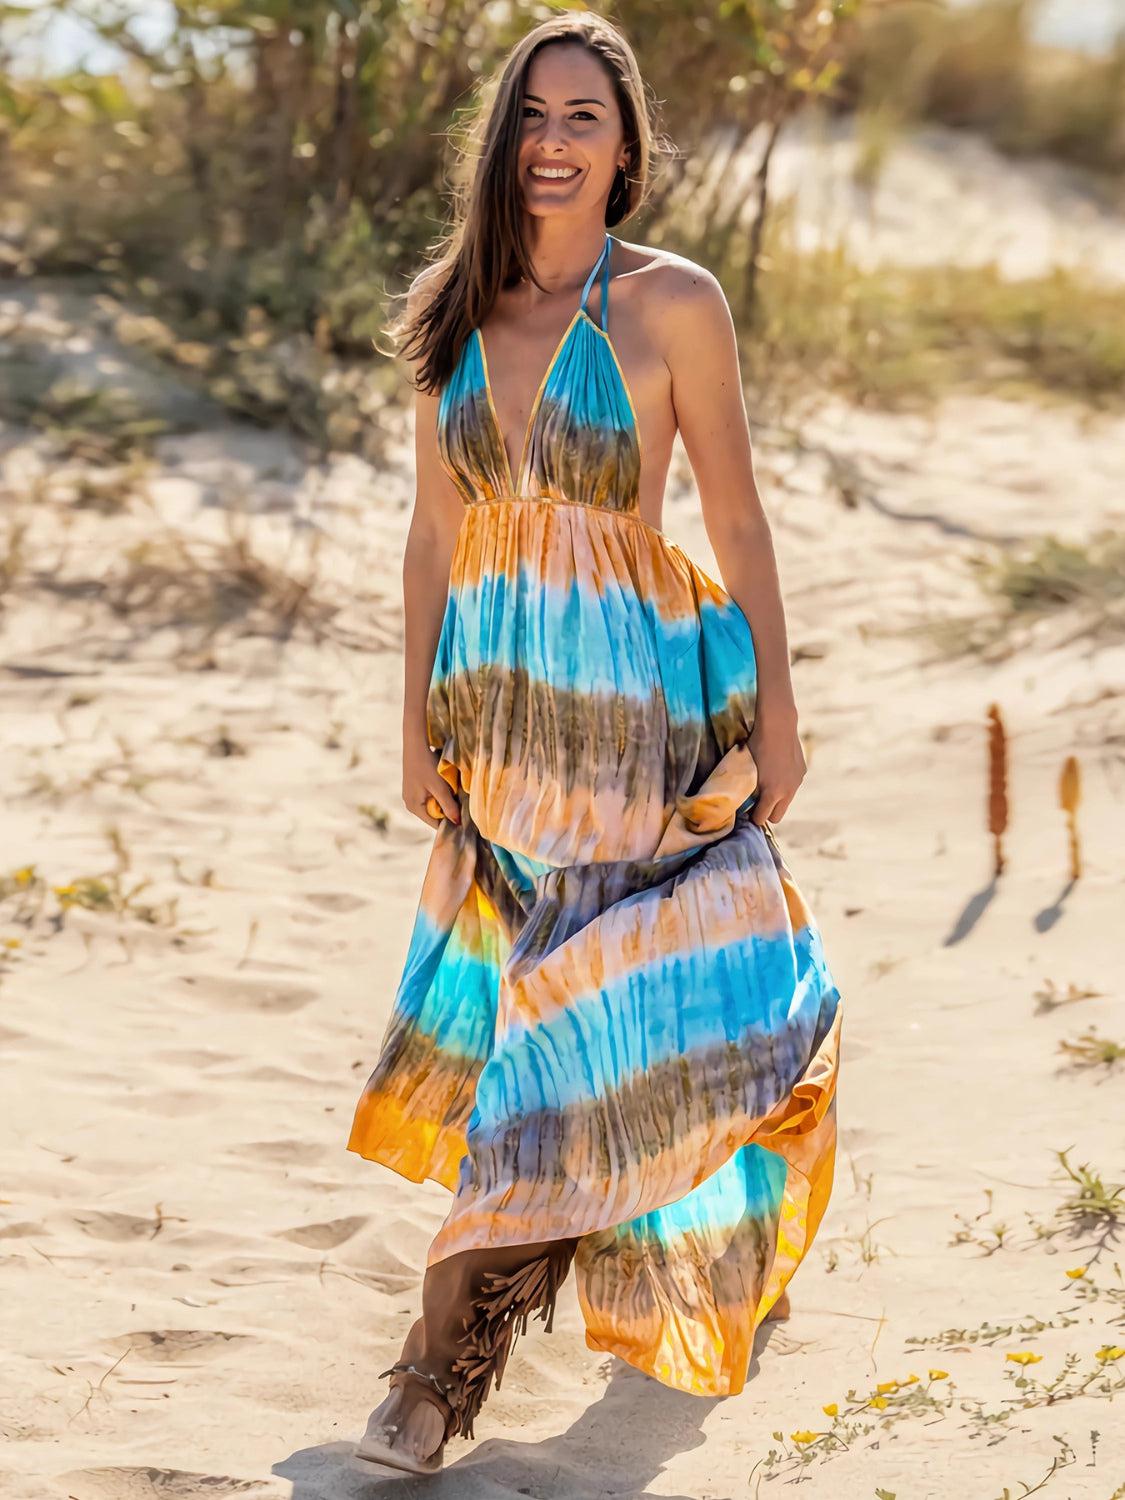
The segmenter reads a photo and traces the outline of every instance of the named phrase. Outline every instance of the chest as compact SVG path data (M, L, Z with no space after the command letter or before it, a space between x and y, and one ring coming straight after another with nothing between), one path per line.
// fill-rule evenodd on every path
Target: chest
M446 466L467 500L543 494L624 508L634 503L639 482L640 440L636 411L628 380L610 335L580 306L556 337L537 380L529 358L544 359L542 338L518 352L510 340L501 340L495 353L506 343L505 370L532 370L532 375L519 380L504 374L497 383L492 346L478 327L465 341L455 370L439 402L439 448Z

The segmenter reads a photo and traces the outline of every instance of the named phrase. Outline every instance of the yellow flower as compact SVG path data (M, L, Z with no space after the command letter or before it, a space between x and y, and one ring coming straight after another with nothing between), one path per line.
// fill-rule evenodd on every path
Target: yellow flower
M7 938L3 940L3 947L12 950L17 950L22 944L22 940L18 938Z
M1064 1272L1068 1278L1073 1279L1084 1277L1087 1269L1085 1266L1072 1269L1068 1269Z
M833 1417L838 1414L838 1404L834 1402L821 1406L824 1413Z
M876 1389L878 1392L883 1393L896 1390L899 1383L895 1379L877 1384Z
M791 1433L791 1437L794 1442L800 1444L806 1444L815 1440L819 1434L811 1431L799 1431Z
M1097 1351L1095 1357L1101 1362L1114 1361L1125 1356L1125 1348L1117 1346L1104 1346Z
M17 884L23 886L30 885L34 877L34 868L30 867L24 867L16 871L13 877Z
M1006 1356L1006 1360L1014 1362L1023 1365L1027 1365L1041 1360L1044 1356L1027 1350L1009 1352Z
M888 1404L887 1397L880 1395L871 1398L870 1405L880 1410L886 1408Z
M935 1368L928 1369L928 1376L930 1380L939 1380L949 1378L947 1371Z
M911 1373L898 1384L905 1386L918 1381L919 1379L918 1375L914 1373Z

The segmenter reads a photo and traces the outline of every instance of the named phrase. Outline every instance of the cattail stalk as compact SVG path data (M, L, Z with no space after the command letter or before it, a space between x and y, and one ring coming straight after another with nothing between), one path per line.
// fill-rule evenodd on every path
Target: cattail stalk
M1001 838L1008 826L1009 809L1007 787L1007 743L1005 729L998 704L992 703L988 710L989 729L988 733L989 767L988 826L993 837L994 851L994 875L999 876L1006 867Z
M1070 865L1070 878L1075 881L1080 877L1082 869L1076 815L1080 800L1080 778L1078 760L1071 754L1065 760L1059 780L1059 802L1067 817Z

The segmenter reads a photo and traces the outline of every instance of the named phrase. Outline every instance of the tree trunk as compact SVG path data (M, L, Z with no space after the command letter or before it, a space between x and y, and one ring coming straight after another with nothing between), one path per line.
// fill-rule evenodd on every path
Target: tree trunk
M746 306L751 316L756 312L758 292L758 275L769 207L768 186L769 171L772 155L782 127L783 118L780 113L769 122L768 134L756 178L757 189L755 217L751 229L745 286Z

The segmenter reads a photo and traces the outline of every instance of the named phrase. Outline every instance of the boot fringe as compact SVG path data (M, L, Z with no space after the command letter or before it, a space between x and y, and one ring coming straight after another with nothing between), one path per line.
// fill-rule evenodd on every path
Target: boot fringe
M516 1335L526 1333L531 1314L538 1312L547 1332L551 1332L558 1290L567 1278L577 1245L577 1240L557 1241L549 1250L511 1273L484 1272L482 1291L474 1299L458 1342L464 1352L455 1359L451 1369L455 1390L450 1397L457 1413L457 1431L467 1438L474 1437L473 1423L494 1384L498 1390Z

